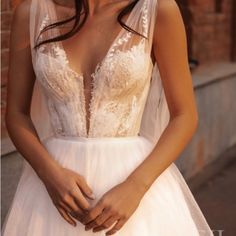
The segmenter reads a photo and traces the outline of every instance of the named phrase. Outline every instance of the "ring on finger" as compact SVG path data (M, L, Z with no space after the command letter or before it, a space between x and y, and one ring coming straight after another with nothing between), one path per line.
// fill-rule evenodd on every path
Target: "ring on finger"
M73 211L68 211L69 214L74 217L77 217L77 214Z

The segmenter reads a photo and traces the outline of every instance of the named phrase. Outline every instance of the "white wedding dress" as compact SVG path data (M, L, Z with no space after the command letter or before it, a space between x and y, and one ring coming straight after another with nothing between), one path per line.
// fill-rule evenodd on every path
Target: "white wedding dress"
M55 6L52 0L32 0L30 15L30 28L32 61L36 76L36 81L33 94L31 116L42 143L54 159L63 166L71 169L83 175L96 196L95 200L89 200L92 205L96 203L103 194L114 186L123 181L149 154L157 142L168 122L169 113L157 65L153 65L150 55L154 25L158 0L141 0L135 5L125 23L148 38L140 37L122 28L109 49L104 59L97 66L95 72L91 75L93 80L91 92L92 98L89 103L90 118L88 131L87 126L83 75L78 73L71 69L66 53L60 41L42 45L38 51L34 51L33 47L41 29L48 24L56 22L58 17ZM199 235L208 236L213 234L178 168L173 162L156 180L145 194L136 210L126 223L115 235L120 236L195 236ZM3 225L2 236L89 236L96 235L105 236L106 229L96 233L84 230L84 225L79 222L75 228L63 219L52 202L43 184L28 162L24 161L24 167L12 204ZM59 29L52 29L42 34L39 39L43 40L58 35Z

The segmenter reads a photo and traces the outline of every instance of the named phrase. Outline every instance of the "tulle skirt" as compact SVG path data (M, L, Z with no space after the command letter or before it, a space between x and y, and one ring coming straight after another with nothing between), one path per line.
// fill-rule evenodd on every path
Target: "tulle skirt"
M126 179L129 174L145 159L152 149L152 145L146 138L139 136L134 137L110 138L65 138L51 137L43 141L43 143L52 156L63 166L71 169L83 175L96 196L95 200L88 200L92 205L96 203L103 194L114 186ZM136 210L125 224L115 235L120 236L194 236L200 235L208 236L213 234L186 183L175 164L173 162L155 181L145 194ZM43 183L28 163L24 160L24 165L22 173L14 198L4 222L2 232L4 236L90 236L94 235L103 236L108 229L95 233L91 231L85 231L83 224L78 221L76 228L63 219L53 204L51 199Z

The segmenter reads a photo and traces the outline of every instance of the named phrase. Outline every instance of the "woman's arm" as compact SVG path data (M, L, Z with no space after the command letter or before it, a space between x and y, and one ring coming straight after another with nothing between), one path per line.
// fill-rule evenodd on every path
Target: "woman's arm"
M30 115L30 106L35 77L31 59L31 55L29 31L29 17L30 1L24 1L23 3L17 6L14 12L11 28L10 47L10 58L7 88L7 103L5 119L6 119L6 126L10 137L17 149L30 164L40 177L46 169L54 167L56 164L45 149L41 144L37 133L32 122Z
M5 119L6 117L6 124L9 135L17 149L32 167L45 185L50 196L54 204L63 218L73 225L76 225L75 221L68 212L73 213L79 220L84 211L90 207L85 195L91 199L91 190L82 176L75 172L64 168L57 163L55 159L51 157L49 153L41 143L30 116L30 107L32 96L33 87L35 82L35 76L32 64L29 29L29 15L31 0L24 0L15 10L11 27L10 50L10 60L7 89L7 105Z
M86 230L99 231L108 228L117 221L115 225L105 233L109 235L115 234L117 230L121 229L137 208L142 198L152 184L171 163L176 159L192 137L196 129L198 121L198 117L195 103L191 77L188 64L186 36L182 19L179 9L174 0L158 0L158 5L157 16L154 35L153 46L155 58L158 64L170 112L170 120L160 139L150 155L129 175L125 181L119 184L104 194L93 209L84 217L83 222Z
M159 68L166 96L167 102L170 112L170 120L153 151L144 161L128 178L128 180L134 181L137 185L146 191L164 170L174 161L175 161L191 139L197 127L198 121L198 117L194 95L191 74L189 69L187 51L187 46L185 30L182 18L178 7L175 1L171 0L159 0L154 36L153 45L154 54Z

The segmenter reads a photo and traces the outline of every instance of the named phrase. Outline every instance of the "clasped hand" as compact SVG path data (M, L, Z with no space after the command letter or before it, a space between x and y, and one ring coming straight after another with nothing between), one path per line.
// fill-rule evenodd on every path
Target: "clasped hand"
M60 167L56 167L54 170L41 177L54 204L61 215L66 221L74 226L76 226L75 218L85 225L85 230L93 229L93 233L114 226L106 232L106 235L112 235L124 225L137 208L146 190L139 184L131 179L128 179L115 186L104 194L98 201L95 206L91 207L86 197L93 200L92 191L86 182L83 176L69 169Z
M97 232L111 227L114 223L114 226L106 232L106 235L113 235L116 231L121 229L137 208L143 196L144 192L136 186L133 182L129 180L130 181L125 181L117 185L103 195L101 199L97 203L94 207L89 210L83 217L81 221L85 226L85 230L93 229L93 232Z

